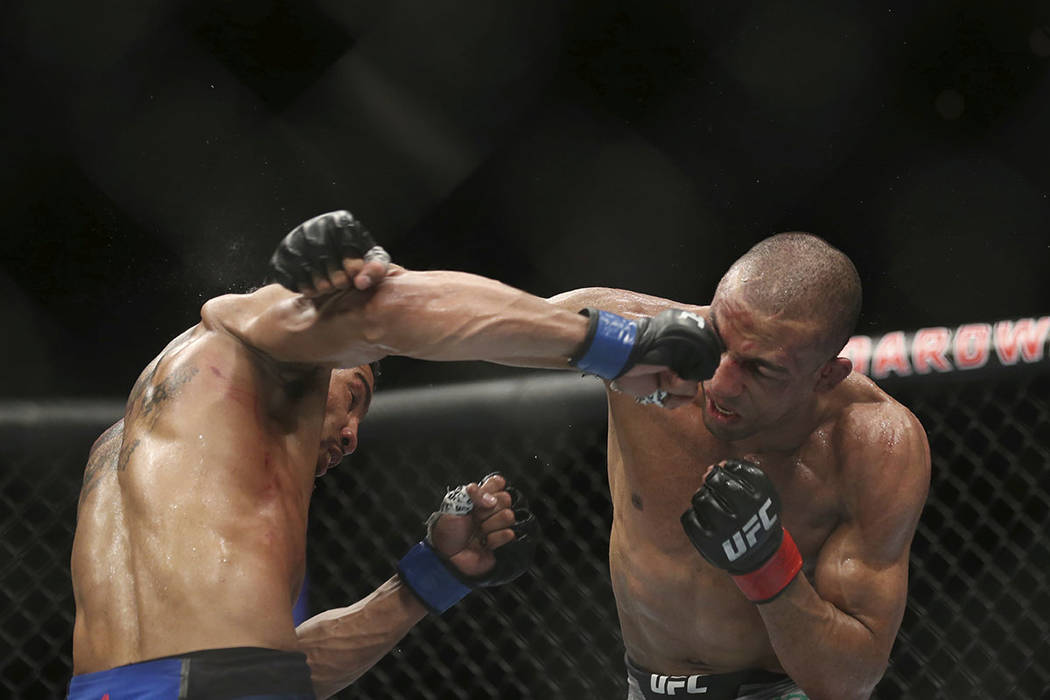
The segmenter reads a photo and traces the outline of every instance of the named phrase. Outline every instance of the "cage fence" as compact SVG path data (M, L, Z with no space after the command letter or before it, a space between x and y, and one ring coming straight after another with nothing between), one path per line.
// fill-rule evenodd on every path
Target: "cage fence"
M362 433L362 449L316 486L311 515L308 552L312 610L349 605L392 575L395 560L419 537L444 488L499 470L524 491L545 530L533 570L511 585L475 593L442 616L424 619L393 651L339 697L412 699L465 698L622 698L626 695L623 655L607 563L611 508L606 481L606 418L601 386L591 379L542 374L441 388L381 391ZM1039 353L1031 362L968 374L948 372L886 380L891 393L917 415L927 430L933 458L931 491L912 547L908 606L886 675L876 690L876 698L1042 698L1050 684L1050 414L1050 364ZM120 410L120 402L59 405L7 404L0 414L0 696L16 698L59 697L65 693L71 670L72 600L69 563L78 492L87 451L94 438Z

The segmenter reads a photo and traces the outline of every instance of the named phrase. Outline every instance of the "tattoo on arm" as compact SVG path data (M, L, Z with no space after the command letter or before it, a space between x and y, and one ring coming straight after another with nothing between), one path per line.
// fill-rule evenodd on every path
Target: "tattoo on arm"
M149 431L154 427L162 412L161 408L178 394L180 389L198 373L198 368L193 365L178 367L158 382L154 383L159 366L165 357L161 356L136 382L129 396L126 418L113 425L100 436L92 448L84 474L82 487L78 501L78 511L85 498L97 487L106 472L126 471L133 454L141 442L138 438L125 443L125 421L135 421L132 429L136 432L142 429ZM143 419L144 424L136 423L139 418Z
M115 467L116 471L124 471L126 470L132 454L140 443L140 439L136 439L129 445L124 445L120 452L119 459Z
M127 404L127 418L132 419L138 416L153 413L151 420L147 428L151 428L159 415L153 411L175 395L178 389L191 380L198 370L192 365L175 368L168 376L158 382L155 381L157 374L166 358L187 345L193 334L193 329L191 328L170 342L164 350L143 372L132 387Z
M140 379L134 388L129 403L129 417L133 416L143 418L146 422L146 430L153 429L161 413L160 409L169 401L178 395L179 390L193 378L199 371L197 367L190 365L176 368L163 379L154 384L152 380L156 373L156 367L147 375Z
M123 440L123 421L119 421L104 432L98 439L90 452L88 461L84 474L83 483L78 502L78 511L82 502L98 484L104 470L116 470L118 463L118 458Z

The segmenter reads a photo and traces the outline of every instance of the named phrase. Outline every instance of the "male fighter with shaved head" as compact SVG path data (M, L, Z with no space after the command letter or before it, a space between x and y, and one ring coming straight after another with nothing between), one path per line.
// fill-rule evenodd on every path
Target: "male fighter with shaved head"
M699 383L666 373L606 382L609 409L608 470L614 510L610 552L611 574L625 646L630 700L675 697L845 700L869 697L883 673L905 609L909 548L929 486L930 460L924 429L913 415L838 355L855 326L861 303L860 279L848 257L821 239L805 233L787 233L764 239L735 262L721 279L710 306L688 306L628 291L593 288L566 293L551 300L570 311L584 307L600 328L622 317L649 316L677 306L708 320L725 346L714 375ZM621 391L641 396L655 390L652 400L639 402Z
M611 330L608 320L600 330L581 315L485 278L455 272L413 272L392 266L364 228L345 211L314 217L288 234L271 263L278 279L304 295L273 284L249 294L220 296L203 304L200 322L173 340L142 372L128 399L124 417L95 441L85 472L71 562L76 609L70 698L306 698L331 695L364 673L428 612L442 612L475 587L508 582L527 568L535 543L534 521L498 475L449 492L428 525L426 537L400 560L397 574L361 602L319 614L295 628L291 611L305 570L307 510L315 479L357 447L358 427L369 407L376 378L369 364L390 353L434 360L485 360L526 366L563 367L571 360L607 378L640 377L668 371L697 380L711 374L720 352L704 323L672 311Z

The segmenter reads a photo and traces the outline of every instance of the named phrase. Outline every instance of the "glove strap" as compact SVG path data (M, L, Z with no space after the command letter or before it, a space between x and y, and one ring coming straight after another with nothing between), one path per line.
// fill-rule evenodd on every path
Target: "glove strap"
M450 571L434 550L424 542L419 542L398 562L398 570L402 579L431 612L442 613L471 592L471 589L458 580Z
M582 314L588 315L591 321L587 337L581 349L582 355L570 358L570 364L582 370L610 380L620 375L634 347L638 326L636 322L610 312L589 308L581 311Z
M796 545L788 530L784 529L780 546L770 559L755 571L745 574L732 576L733 580L748 599L755 603L768 603L782 592L801 570L802 558Z

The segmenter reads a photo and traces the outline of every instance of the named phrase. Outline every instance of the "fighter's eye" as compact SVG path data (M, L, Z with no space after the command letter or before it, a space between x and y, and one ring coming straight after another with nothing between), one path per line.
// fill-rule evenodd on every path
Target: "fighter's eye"
M747 370L753 375L762 379L775 379L776 377L775 373L767 367L755 361L747 361L746 366Z

